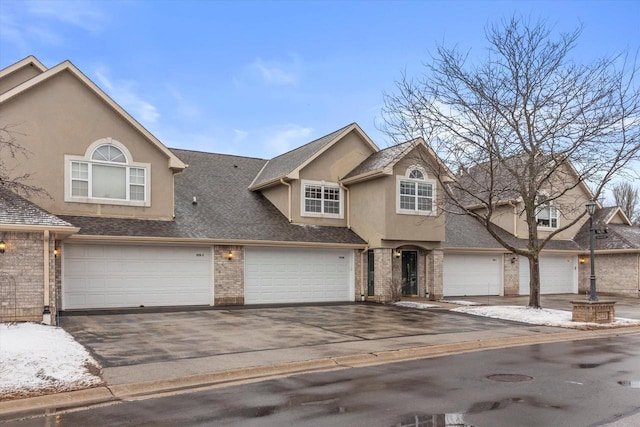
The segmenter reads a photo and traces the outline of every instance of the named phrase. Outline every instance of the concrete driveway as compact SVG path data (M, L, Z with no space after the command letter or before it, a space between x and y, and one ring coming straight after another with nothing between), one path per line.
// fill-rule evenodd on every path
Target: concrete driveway
M379 348L393 348L402 339L403 346L437 341L439 336L478 334L484 332L494 335L502 331L532 327L518 323L452 313L442 309L418 310L374 304L349 304L343 305L301 306L256 308L212 309L195 311L156 312L61 316L61 326L79 342L90 350L105 368L175 361L224 355L229 356L251 353L253 358L259 358L273 349L291 353L305 350L317 357L319 349L340 343L343 352L348 352L347 346L362 348L375 341Z

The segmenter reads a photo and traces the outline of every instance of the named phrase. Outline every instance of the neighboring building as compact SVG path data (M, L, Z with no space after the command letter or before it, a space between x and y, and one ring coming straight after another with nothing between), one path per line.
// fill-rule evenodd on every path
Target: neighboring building
M49 70L32 56L0 71L0 120L19 134L18 142L31 153L29 159L2 159L17 174L32 172L32 184L45 189L50 194L26 199L5 190L0 191L0 239L7 246L0 258L0 320L38 320L59 310L188 305L222 305L387 300L394 293L438 299L448 295L525 294L528 270L469 217L446 215L441 209L444 191L428 172L428 161L444 167L421 139L380 150L355 123L270 160L168 149L67 60ZM564 236L551 244L542 261L543 292L578 292L579 256L585 255L582 227L577 236ZM635 279L611 287L612 291L637 296L639 239L606 251L619 272L624 270L635 261ZM622 214L607 215L608 227L625 237L630 229ZM558 210L549 209L548 226L557 226ZM503 230L517 239L517 230Z

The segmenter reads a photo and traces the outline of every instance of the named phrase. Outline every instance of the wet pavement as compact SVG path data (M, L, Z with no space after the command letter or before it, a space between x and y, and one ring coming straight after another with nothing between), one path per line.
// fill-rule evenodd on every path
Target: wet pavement
M88 348L105 368L118 367L251 352L316 347L333 344L467 333L532 327L515 322L469 316L444 310L418 310L374 304L350 304L329 306L297 306L249 309L188 311L76 316L61 316L61 326L83 345Z
M123 402L79 411L52 413L47 416L11 422L18 427L49 425L71 426L84 425L225 426L328 426L486 426L599 426L603 425L630 426L640 425L640 389L631 387L640 381L640 334L584 340L469 353L444 357L345 370L299 375L251 384L220 388L137 401Z

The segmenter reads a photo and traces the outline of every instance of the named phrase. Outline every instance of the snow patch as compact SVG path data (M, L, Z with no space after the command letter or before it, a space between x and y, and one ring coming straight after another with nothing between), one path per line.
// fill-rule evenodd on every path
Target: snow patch
M0 324L0 400L29 396L51 391L67 391L97 386L103 383L98 374L101 368L98 362L93 359L86 349L61 328L31 323L22 323L18 324Z
M589 322L572 322L572 312L563 310L545 309L544 308L538 309L520 306L484 306L482 307L462 307L451 309L451 311L520 322L538 325L571 328L581 328L585 326L602 328L640 325L640 320L621 318L616 317L615 321L607 324L601 324Z
M440 307L438 305L422 303L406 301L402 301L394 303L394 305L402 307L419 309L422 310L432 308L436 308Z
M438 302L445 303L458 305L465 306L477 306L482 305L482 303L470 301L460 300L441 300Z

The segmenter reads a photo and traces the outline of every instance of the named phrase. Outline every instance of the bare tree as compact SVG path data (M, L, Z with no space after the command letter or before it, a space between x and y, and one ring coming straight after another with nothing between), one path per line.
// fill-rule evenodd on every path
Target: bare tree
M397 142L420 137L441 157L450 170L458 172L455 182L449 183L447 171L439 165L426 162L446 193L447 212L473 216L504 247L515 254L527 257L530 270L530 307L540 307L540 284L539 253L551 239L583 219L585 198L577 188L589 183L593 198L598 198L606 184L614 177L630 171L630 164L638 159L640 151L640 93L636 85L637 61L628 61L625 55L604 58L586 65L577 64L570 55L583 28L554 37L551 28L543 21L531 23L520 18L513 18L487 28L485 35L490 47L486 58L478 63L470 63L469 56L458 49L439 46L420 78L409 78L405 73L397 83L397 93L385 94L383 130ZM496 225L496 219L508 209L516 209L527 225L526 239L519 241Z
M612 192L616 205L620 207L625 214L634 225L640 225L640 190L627 181L624 181L613 185Z
M21 145L19 143L16 137L21 135L9 125L2 125L0 128L0 189L5 188L28 197L36 195L45 196L49 196L47 192L42 188L29 184L28 181L31 176L29 173L15 173L15 170L7 164L9 159L15 160L21 158L25 160L29 158L30 152Z

